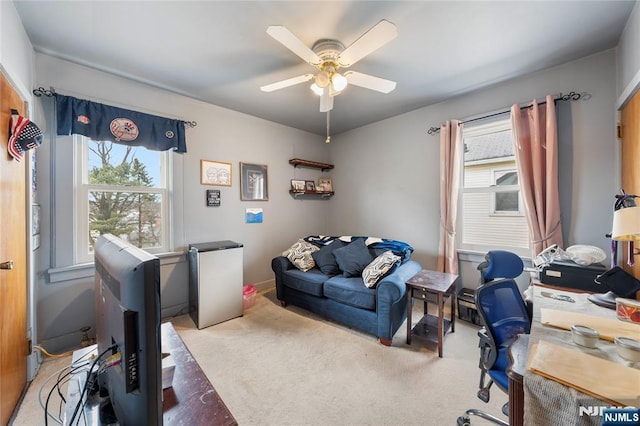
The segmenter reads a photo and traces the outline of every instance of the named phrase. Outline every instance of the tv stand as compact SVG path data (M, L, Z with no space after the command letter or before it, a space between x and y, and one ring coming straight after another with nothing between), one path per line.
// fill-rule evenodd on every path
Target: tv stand
M217 392L184 344L171 323L162 323L161 328L161 336L162 352L170 353L176 365L172 385L163 391L163 425L169 425L176 424L230 426L238 424L220 397ZM75 379L71 379L68 384L64 425L68 424L79 399L82 388L87 375L85 371L74 375ZM97 394L89 398L83 409L80 425L103 426L101 407L105 405L105 398L99 398ZM88 352L93 352L97 355L97 345L93 345L74 352L72 362L83 356ZM206 395L206 399L199 397Z

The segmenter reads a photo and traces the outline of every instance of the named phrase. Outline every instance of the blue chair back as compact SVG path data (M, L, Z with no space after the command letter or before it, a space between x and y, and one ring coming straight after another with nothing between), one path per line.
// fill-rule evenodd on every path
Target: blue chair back
M524 266L522 259L517 255L511 252L502 250L493 250L488 252L485 257L486 261L481 264L478 268L481 272L481 278L482 284L492 280L500 278L515 278L523 272Z
M476 291L475 298L478 311L490 336L498 349L506 348L514 340L518 334L529 334L531 321L527 308L516 283L513 279L503 279L489 282L479 287Z

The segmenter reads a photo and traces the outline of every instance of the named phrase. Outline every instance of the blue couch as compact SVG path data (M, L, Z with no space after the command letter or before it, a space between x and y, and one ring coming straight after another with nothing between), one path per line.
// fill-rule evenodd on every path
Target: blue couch
M400 258L396 265L371 288L365 285L362 276L348 276L339 268L348 269L347 265L328 269L318 255L319 265L305 271L298 269L286 256L277 256L272 261L272 268L275 274L277 296L283 307L289 304L298 306L334 321L378 337L383 345L390 346L393 337L406 318L407 295L405 282L423 269L419 263L409 259L413 250L408 244L392 240L378 240L366 246L373 259L389 249ZM361 239L368 242L367 237L319 237L323 240L318 242L316 237L306 237L305 240L310 241L325 249L316 253L328 252L323 243L340 238L352 238L351 242ZM334 245L339 248L349 244L344 242L339 241ZM326 259L334 260L329 251Z

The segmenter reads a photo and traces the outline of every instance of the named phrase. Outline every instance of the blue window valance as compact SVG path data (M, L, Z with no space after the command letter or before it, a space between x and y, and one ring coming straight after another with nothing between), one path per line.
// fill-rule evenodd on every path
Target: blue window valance
M151 150L162 151L172 149L179 153L186 153L185 130L185 125L184 121L162 117L115 107L73 97L55 94L57 113L57 135L81 134L97 141L110 141L124 145L141 146Z

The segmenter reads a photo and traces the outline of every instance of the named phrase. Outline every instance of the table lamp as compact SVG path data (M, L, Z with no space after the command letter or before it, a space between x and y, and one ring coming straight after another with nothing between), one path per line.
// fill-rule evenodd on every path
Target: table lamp
M638 254L634 249L634 242L640 241L640 209L635 202L636 195L626 194L623 191L622 195L616 195L616 202L614 206L614 213L612 230L611 234L612 242L612 268L616 266L617 262L617 248L618 242L626 242L628 251L627 261L629 265L633 265L635 255ZM614 309L616 305L615 300L617 296L614 292L610 291L603 294L592 294L587 298L592 302L601 306L608 307Z

